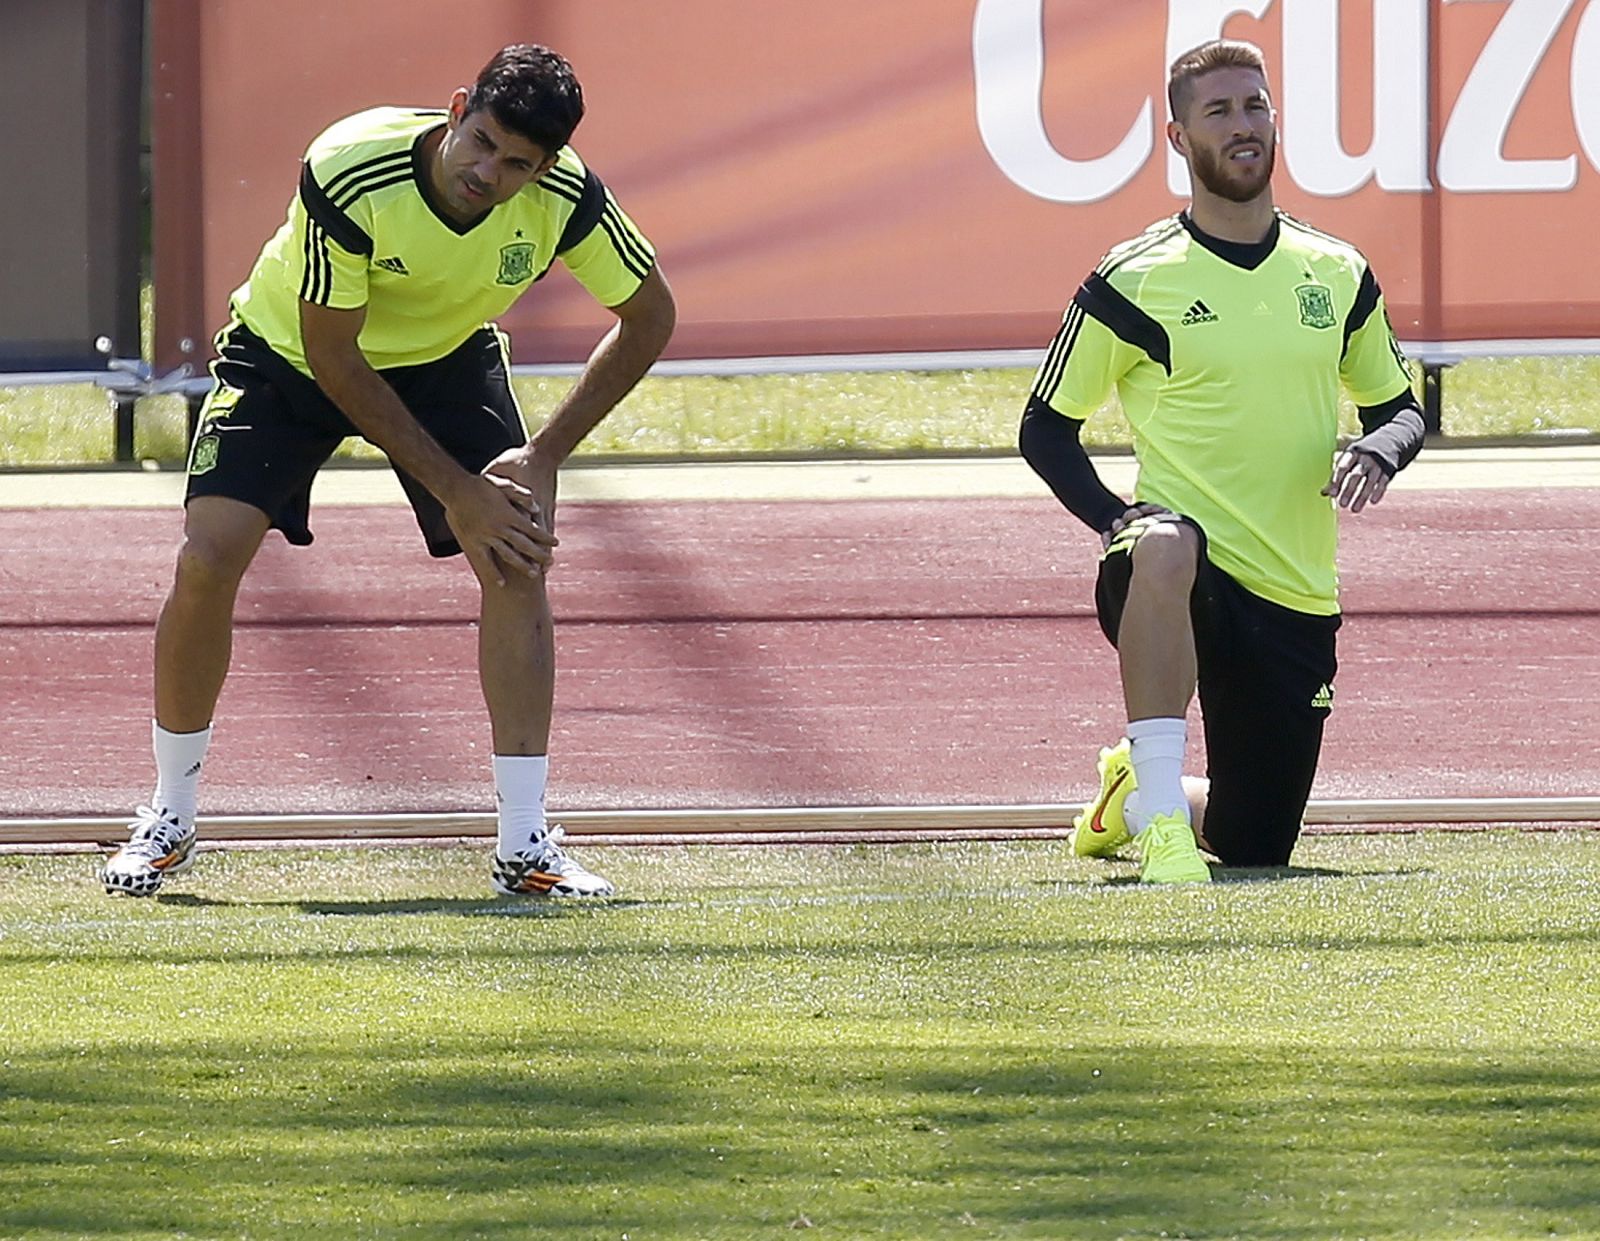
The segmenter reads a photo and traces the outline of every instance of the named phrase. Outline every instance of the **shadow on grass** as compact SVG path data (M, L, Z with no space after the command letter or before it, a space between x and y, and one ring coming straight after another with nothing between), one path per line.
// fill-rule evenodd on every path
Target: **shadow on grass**
M1253 868L1228 867L1208 862L1213 883L1233 884L1269 883L1301 879L1340 879L1397 878L1428 875L1434 873L1431 868L1417 867L1383 870L1348 870L1326 867L1289 866ZM1098 880L1101 885L1109 887L1141 887L1138 874L1116 874ZM1186 885L1152 885L1166 887L1181 887Z
M0 1233L46 1228L71 1235L384 1235L403 1230L432 1237L614 1236L733 1237L776 1235L801 1214L838 1236L1139 1236L1524 1235L1529 1220L1558 1235L1597 1235L1600 1207L1583 1172L1600 1148L1600 1070L1585 1055L1541 1049L1491 1063L1479 1054L1124 1042L1092 1047L961 1039L934 1046L911 1030L820 1048L779 1031L745 1039L716 1028L650 1020L648 1033L590 1032L564 1051L528 1046L520 1034L439 1039L367 1038L356 1048L303 1037L285 1057L276 1030L249 1039L196 1042L154 1075L148 1049L105 1044L8 1058L0 1097L0 1162L8 1170Z
M464 916L557 918L608 910L628 909L648 905L647 901L629 898L512 898L484 897L348 900L295 900L285 901L211 898L184 893L156 895L155 903L174 907L256 909L296 909L304 913L323 916L376 916L434 914L452 914Z

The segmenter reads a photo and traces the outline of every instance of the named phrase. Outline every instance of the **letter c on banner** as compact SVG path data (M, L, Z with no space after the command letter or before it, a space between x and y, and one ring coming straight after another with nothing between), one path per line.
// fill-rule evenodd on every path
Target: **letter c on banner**
M1153 107L1149 96L1119 145L1106 155L1090 160L1072 160L1056 151L1048 138L1040 111L1044 71L1043 0L978 0L973 27L973 51L977 121L982 142L1001 171L1014 183L1035 196L1062 203L1088 203L1108 197L1130 182L1149 158L1154 147Z
M1579 21L1572 53L1570 85L1572 107L1580 144L1590 165L1600 171L1600 3L1591 3Z

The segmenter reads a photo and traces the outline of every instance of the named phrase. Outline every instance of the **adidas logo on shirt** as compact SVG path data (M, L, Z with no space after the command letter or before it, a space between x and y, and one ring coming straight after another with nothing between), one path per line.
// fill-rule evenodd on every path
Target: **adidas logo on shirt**
M397 255L376 260L375 266L398 275L406 276L410 274L402 259Z
M1185 313L1181 320L1182 326L1191 326L1199 324L1218 321L1219 317L1200 299L1196 299Z

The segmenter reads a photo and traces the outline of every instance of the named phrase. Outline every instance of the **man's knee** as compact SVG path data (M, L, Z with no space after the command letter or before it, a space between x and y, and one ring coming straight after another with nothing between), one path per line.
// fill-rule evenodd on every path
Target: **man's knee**
M1187 523L1168 520L1154 524L1140 536L1131 553L1133 580L1136 585L1164 587L1186 594L1193 583L1197 572L1201 547L1199 534Z
M217 589L228 590L235 588L252 561L269 525L266 515L242 503L227 501L222 504L198 500L191 502L186 519L183 541L178 550L175 578L178 588L205 591Z

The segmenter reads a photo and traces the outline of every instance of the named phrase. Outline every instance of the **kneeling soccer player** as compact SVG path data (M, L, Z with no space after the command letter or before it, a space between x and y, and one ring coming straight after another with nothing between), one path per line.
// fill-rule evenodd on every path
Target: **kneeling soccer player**
M1074 850L1083 857L1109 854L1133 837L1146 883L1204 882L1212 876L1201 848L1229 866L1283 866L1298 839L1332 699L1339 611L1335 567L1337 505L1358 513L1382 498L1392 476L1419 452L1425 428L1373 274L1359 251L1276 210L1270 188L1276 148L1275 115L1260 50L1247 43L1215 40L1178 58L1169 76L1169 142L1187 161L1193 188L1190 207L1111 251L1079 288L1035 380L1020 431L1021 451L1066 507L1100 535L1103 548L1095 599L1102 628L1118 652L1128 723L1126 739L1100 755L1101 790L1075 823ZM1115 388L1132 428L1139 472L1132 506L1103 486L1079 441L1080 426ZM1186 713L1198 685L1210 781L1183 783ZM1340 385L1358 404L1364 434L1339 452L1336 437Z

